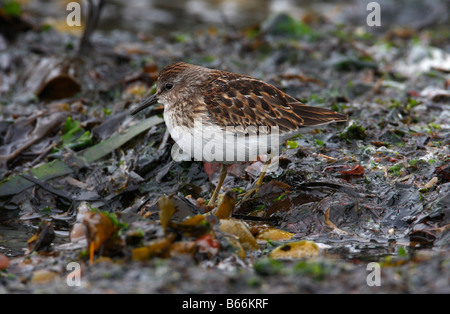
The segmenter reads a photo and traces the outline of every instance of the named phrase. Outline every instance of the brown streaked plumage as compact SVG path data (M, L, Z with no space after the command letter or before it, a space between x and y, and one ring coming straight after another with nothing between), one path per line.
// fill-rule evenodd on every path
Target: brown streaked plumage
M175 129L182 127L180 133L189 135L192 139L176 141L186 151L193 147L192 140L197 135L194 131L194 121L201 119L202 125L215 127L218 133L228 127L236 127L231 135L237 135L240 129L266 127L270 129L277 128L281 140L285 140L301 132L303 128L327 124L333 122L342 122L347 121L347 115L327 109L308 106L304 104L275 87L261 80L248 76L203 67L180 62L168 65L160 71L157 86L157 93L143 101L137 109L131 113L134 114L149 106L159 102L164 105L164 118L169 131L174 138ZM226 175L226 170L222 169L219 183L210 201L215 201L222 182ZM256 148L256 144L251 141L245 143L247 149ZM256 185L262 183L263 172ZM239 143L233 150L239 151Z

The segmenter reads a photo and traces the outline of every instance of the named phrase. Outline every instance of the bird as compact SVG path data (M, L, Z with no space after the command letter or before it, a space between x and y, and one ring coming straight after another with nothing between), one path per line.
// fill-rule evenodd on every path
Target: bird
M265 156L266 161L260 175L253 188L246 192L240 202L247 200L263 183L264 176L278 156L281 144L286 140L305 131L305 129L335 122L344 122L348 120L348 115L328 109L306 105L274 86L262 80L249 76L205 67L182 62L175 62L164 67L159 73L156 85L156 93L143 99L131 115L134 115L146 108L159 103L163 104L164 108L163 116L168 130L175 143L172 148L172 157L176 160L195 160L221 163L219 180L208 204L214 205L227 175L227 165L232 163L257 160L258 156Z

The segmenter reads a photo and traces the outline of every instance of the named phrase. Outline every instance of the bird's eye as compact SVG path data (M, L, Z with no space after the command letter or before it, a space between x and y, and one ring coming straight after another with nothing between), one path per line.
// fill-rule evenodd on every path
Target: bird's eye
M165 86L166 91L167 90L171 90L173 88L173 84L169 83L168 82Z

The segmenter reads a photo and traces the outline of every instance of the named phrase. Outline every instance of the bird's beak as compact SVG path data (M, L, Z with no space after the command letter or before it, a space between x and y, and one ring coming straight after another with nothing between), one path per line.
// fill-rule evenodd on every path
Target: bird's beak
M134 115L146 108L155 104L158 102L157 94L154 94L142 100L139 105L138 108L131 112L131 115Z

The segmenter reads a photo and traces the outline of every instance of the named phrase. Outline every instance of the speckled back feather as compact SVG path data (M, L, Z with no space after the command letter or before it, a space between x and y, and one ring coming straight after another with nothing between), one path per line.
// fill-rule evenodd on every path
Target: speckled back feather
M263 81L248 76L231 73L223 71L214 70L210 75L210 81L205 84L203 95L204 95L204 100L212 120L217 124L236 126L241 125L246 127L251 126L259 127L260 126L279 127L280 132L292 132L300 128L348 120L347 116L328 109L308 106L302 103L275 87Z

